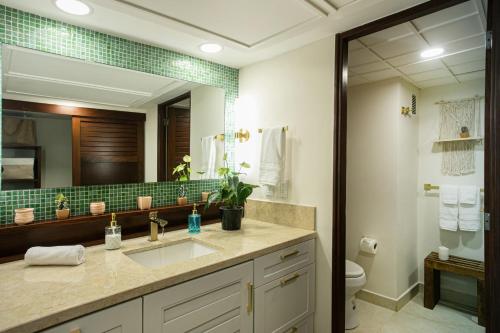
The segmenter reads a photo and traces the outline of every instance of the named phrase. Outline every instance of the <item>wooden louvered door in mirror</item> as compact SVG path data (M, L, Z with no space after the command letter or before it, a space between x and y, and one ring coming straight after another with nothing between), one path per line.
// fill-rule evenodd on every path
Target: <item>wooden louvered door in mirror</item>
M144 181L144 121L112 120L95 118L73 117L72 123L73 133L73 185L93 185L112 184L135 183Z
M179 164L183 162L183 157L186 155L190 155L190 108L182 108L170 106L167 109L167 180L175 180L175 176L172 175L172 170Z

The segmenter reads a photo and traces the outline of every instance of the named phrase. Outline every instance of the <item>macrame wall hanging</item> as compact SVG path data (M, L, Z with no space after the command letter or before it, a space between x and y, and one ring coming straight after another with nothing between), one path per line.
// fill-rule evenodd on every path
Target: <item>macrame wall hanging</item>
M474 138L478 137L479 125L480 103L480 97L475 97L456 101L438 102L440 106L440 119L439 140L441 141L443 150L441 170L444 175L453 175L458 176L475 172L474 148L477 140L470 140L467 138Z

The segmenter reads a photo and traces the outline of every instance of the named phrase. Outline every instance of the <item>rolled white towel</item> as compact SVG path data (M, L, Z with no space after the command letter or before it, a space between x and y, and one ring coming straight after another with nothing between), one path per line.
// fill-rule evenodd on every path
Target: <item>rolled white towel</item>
M73 246L64 246L42 247L33 247L29 248L24 257L25 263L29 265L69 265L74 266L82 264L85 260L85 248L81 245L77 245Z

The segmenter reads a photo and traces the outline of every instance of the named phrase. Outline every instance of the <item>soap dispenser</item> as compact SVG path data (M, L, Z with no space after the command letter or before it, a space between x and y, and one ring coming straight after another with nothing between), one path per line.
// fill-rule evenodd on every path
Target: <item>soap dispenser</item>
M192 213L188 217L188 232L191 234L195 234L200 233L201 217L201 216L197 211L196 206L198 205L194 204Z
M109 250L117 249L121 247L121 226L118 225L116 219L116 213L112 213L112 219L110 223L110 225L105 227L105 247L108 251Z

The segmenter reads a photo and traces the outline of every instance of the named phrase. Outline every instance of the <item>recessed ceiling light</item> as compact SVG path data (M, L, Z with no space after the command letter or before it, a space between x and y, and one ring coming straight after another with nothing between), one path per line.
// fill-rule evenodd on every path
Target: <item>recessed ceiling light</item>
M444 50L443 48L432 48L424 51L420 54L422 58L430 58L438 56L442 54L443 54Z
M55 5L61 10L67 13L75 15L80 15L80 16L89 14L91 10L89 6L83 2L78 0L56 0Z
M217 53L221 51L222 50L222 46L218 44L214 43L205 43L201 45L200 46L200 50L206 53Z

